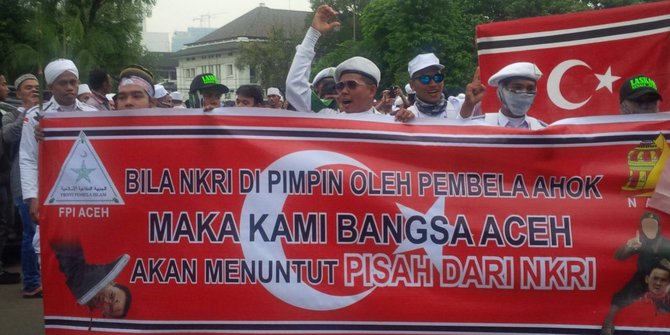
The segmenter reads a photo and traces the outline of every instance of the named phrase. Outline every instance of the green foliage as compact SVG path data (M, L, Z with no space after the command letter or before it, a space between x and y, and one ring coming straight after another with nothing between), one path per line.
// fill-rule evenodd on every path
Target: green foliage
M239 55L236 57L235 64L238 69L242 69L247 66L255 71L258 81L265 87L276 87L285 92L286 77L292 61L295 50L295 46L299 43L299 36L286 38L286 34L281 30L273 30L270 35L270 38L266 41L251 42L242 44Z
M404 85L408 80L407 63L419 53L434 52L445 66L445 87L463 91L466 84L471 80L477 61L474 32L476 25L490 22L622 6L658 0L608 0L594 1L572 0L376 0L369 1L343 0L311 0L312 6L314 10L322 3L326 3L342 13L337 17L342 23L341 30L321 37L318 44L317 57L313 67L313 73L325 67L333 66L350 57L357 55L369 58L379 66L382 73L381 87L386 87L392 84ZM356 18L360 18L360 22L356 22L357 29L362 29L363 38L352 39L352 8L355 8Z
M156 0L17 0L0 0L0 13L16 13L11 15L15 21L15 30L9 32L7 47L0 51L0 65L6 68L12 78L23 72L39 73L50 60L57 58L71 58L77 65L83 82L89 70L95 67L105 68L112 75L117 74L122 67L138 62L146 53L141 44L142 19L149 13Z

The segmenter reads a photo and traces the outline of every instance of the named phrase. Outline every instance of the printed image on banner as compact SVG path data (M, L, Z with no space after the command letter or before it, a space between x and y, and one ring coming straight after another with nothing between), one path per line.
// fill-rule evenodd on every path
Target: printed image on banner
M69 154L64 162L57 180L50 192L46 200L45 205L89 205L93 204L106 205L124 205L123 200L100 159L85 133L81 132L78 138L74 143Z
M75 334L83 332L195 334L437 334L670 334L670 214L649 204L668 168L670 113L605 116L565 120L538 131L430 121L407 125L371 115L350 121L332 116L305 115L243 108L204 115L187 111L168 114L156 110L50 115L41 121L46 135L43 156L55 168L40 170L41 187L52 190L57 185L82 184L107 182L118 187L120 203L55 203L41 208L45 327L48 335Z

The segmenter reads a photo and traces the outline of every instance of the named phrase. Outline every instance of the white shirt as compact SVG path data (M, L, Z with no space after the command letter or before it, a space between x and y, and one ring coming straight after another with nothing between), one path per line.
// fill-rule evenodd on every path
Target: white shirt
M542 129L548 126L543 122L535 118L526 115L524 118L512 119L507 117L500 111L497 113L484 113L483 119L485 124L494 125L504 127L517 128L535 130ZM473 117L472 120L480 119L483 117Z
M312 112L311 107L311 99L312 91L309 80L313 60L315 56L315 47L321 33L312 27L310 27L307 32L301 44L296 47L296 53L294 57L286 79L286 99L298 112Z
M35 106L27 112L23 122L22 132L19 150L19 164L21 179L21 186L23 199L37 198L38 194L38 144L35 138L35 126L39 123L38 119L38 115L42 115L39 111L39 106ZM93 107L83 103L75 98L75 105L71 106L60 106L52 96L52 99L44 105L44 109L42 113L65 112L70 111L98 111Z
M416 118L430 118L432 117L437 118L441 118L458 119L460 111L460 106L455 106L451 101L447 100L446 108L440 113L434 116L420 112L416 106L416 103L408 108L407 110L413 113Z

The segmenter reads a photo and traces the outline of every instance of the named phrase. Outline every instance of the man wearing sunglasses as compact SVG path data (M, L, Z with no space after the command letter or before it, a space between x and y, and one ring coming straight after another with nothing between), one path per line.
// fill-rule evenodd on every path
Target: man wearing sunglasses
M481 117L475 117L471 119L478 119L482 118L486 124L515 128L519 128L535 130L546 127L546 123L535 118L528 116L527 114L535 98L537 90L537 82L542 74L538 67L535 64L526 62L518 62L506 66L493 75L488 81L488 84L493 87L497 87L497 93L502 105L497 113L488 113Z
M357 56L345 60L336 67L335 76L336 83L335 87L338 93L338 101L341 113L362 113L383 115L376 110L373 106L376 93L381 74L379 68L371 61L366 58Z
M444 76L442 72L444 65L440 64L439 59L432 53L427 53L418 55L408 63L408 69L410 80L409 85L415 93L415 103L406 110L399 110L396 116L399 120L408 120L414 117L420 118L433 117L445 118L450 117L455 118L456 112L451 104L445 97L443 93L444 85ZM453 111L453 115L449 115L448 111Z

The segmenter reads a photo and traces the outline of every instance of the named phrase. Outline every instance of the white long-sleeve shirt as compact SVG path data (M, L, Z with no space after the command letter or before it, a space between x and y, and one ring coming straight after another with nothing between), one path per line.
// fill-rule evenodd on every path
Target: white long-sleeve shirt
M310 27L307 32L301 44L296 47L296 53L294 57L286 79L286 99L297 111L304 112L312 112L311 107L311 102L312 90L310 86L309 78L311 73L311 67L315 54L315 47L321 33L312 27Z
M53 97L49 102L46 103L42 112L39 112L38 106L33 107L27 112L23 122L22 132L19 150L19 166L21 178L21 187L24 200L38 197L38 144L35 138L35 126L39 123L38 119L45 113L76 111L98 111L93 107L76 100L75 105L71 106L60 106Z

